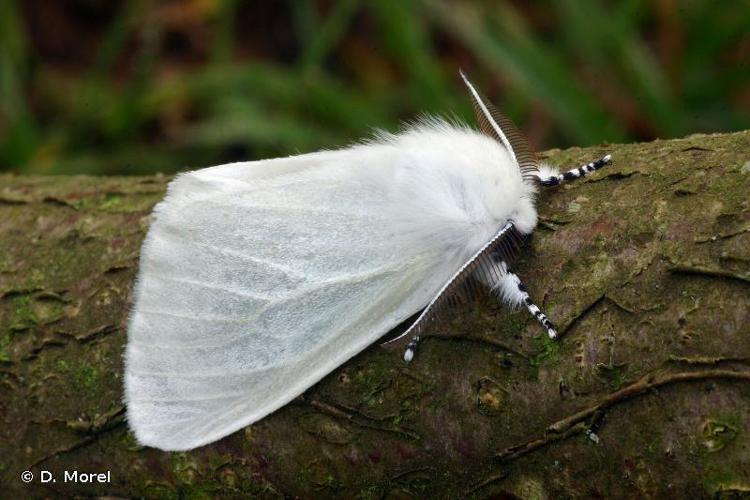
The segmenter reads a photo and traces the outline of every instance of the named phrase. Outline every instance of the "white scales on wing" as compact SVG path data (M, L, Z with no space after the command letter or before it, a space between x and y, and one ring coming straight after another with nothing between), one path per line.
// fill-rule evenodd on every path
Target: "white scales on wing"
M129 330L126 383L129 420L141 443L165 449L187 449L211 442L270 413L298 395L427 304L459 267L498 230L516 207L510 202L532 191L502 145L477 131L432 119L400 135L384 134L371 142L336 151L327 151L281 159L223 165L183 174L170 184L166 199L155 208L155 219L144 243L134 309ZM534 211L528 220L517 220L530 230L537 222Z

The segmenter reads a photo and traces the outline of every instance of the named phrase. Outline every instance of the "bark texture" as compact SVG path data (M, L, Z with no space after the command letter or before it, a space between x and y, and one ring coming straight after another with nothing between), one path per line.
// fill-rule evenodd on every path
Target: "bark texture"
M151 208L162 198L168 178L0 177L0 485L10 497L92 495L198 498L215 496L388 498L517 496L525 498L598 497L685 497L750 495L750 131L723 135L699 135L677 140L546 152L550 163L572 167L611 151L614 163L583 181L543 192L539 204L542 221L515 268L562 333L560 342L550 343L525 311L509 312L489 298L466 307L445 337L426 339L413 363L405 365L398 354L372 346L275 414L210 446L179 454L138 447L128 429L122 399L122 358L130 293ZM111 472L110 484L64 483L64 471ZM53 471L56 483L40 483L41 470ZM19 475L26 469L35 473L32 483L24 484Z

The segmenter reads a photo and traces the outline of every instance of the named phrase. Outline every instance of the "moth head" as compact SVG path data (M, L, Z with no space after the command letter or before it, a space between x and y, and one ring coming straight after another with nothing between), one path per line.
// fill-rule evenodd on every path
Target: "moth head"
M469 92L472 103L480 130L485 134L501 143L505 148L521 172L524 182L535 185L538 181L539 161L523 135L511 120L499 111L488 101L483 97L466 76L464 72L459 72Z

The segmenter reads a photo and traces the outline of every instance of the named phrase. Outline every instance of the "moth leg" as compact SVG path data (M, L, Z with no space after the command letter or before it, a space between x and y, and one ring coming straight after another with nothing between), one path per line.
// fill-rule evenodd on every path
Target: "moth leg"
M407 345L403 358L406 363L411 362L413 358L416 351L417 346L419 342L420 338L419 336L414 336L410 342Z
M609 154L595 161L560 174L544 173L539 174L539 179L542 186L550 187L559 185L565 181L571 181L584 176L603 167L611 161L611 155Z
M549 319L532 300L529 295L526 288L516 274L508 269L505 263L501 263L500 268L505 270L494 288L498 292L500 296L513 305L518 305L523 304L532 315L545 329L550 339L555 339L558 335L555 328Z
M498 264L502 264L502 256L510 254L520 238L516 231L512 220L508 220L485 245L481 248L447 281L421 313L414 323L405 331L384 344L392 344L398 341L401 346L402 339L411 338L404 353L404 360L409 363L414 357L421 334L426 323L436 321L441 315L440 311L442 307L448 306L456 300L456 295L463 283L473 284L478 289L477 284L472 280L466 281L466 277L475 276L479 281L494 287L501 278L503 268L497 268Z

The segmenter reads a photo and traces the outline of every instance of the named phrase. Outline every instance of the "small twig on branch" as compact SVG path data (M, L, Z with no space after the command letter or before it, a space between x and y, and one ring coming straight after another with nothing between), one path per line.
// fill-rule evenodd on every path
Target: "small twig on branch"
M398 426L392 426L382 423L381 420L373 418L351 409L344 409L319 400L306 398L302 395L297 398L300 401L309 405L318 411L334 418L345 420L355 425L360 427L379 431L392 433L413 440L418 440L422 437L411 430Z
M701 275L704 276L734 280L746 283L750 283L750 276L746 273L742 274L722 269L718 269L705 266L695 265L677 264L668 268L668 271L674 274Z
M432 335L425 337L425 340L439 340L460 341L479 344L483 344L491 346L528 360L529 356L501 341L490 337L476 337L464 335Z
M578 423L561 433L549 434L522 444L510 447L495 455L496 460L503 462L510 461L555 442L566 439L574 435L584 432L587 427L584 423Z
M615 405L643 394L650 390L677 383L687 382L711 379L722 379L750 381L750 372L746 371L716 370L696 371L660 374L649 374L632 384L611 394L595 405L587 408L549 425L544 436L506 449L496 455L497 459L503 461L512 460L543 447L551 443L559 441L585 431L588 427L584 422L595 416L600 419L605 411Z
M711 357L707 356L687 357L673 355L669 355L668 362L691 365L716 365L724 363L733 363L746 364L750 361L750 357Z

